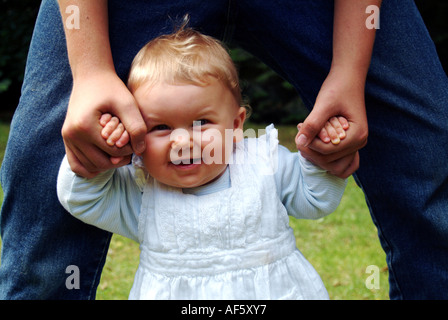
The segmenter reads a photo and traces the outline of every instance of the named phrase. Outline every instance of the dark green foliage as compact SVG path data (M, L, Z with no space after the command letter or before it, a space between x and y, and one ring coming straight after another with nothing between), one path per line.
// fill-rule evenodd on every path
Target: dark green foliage
M239 48L231 49L231 55L239 70L243 95L252 109L251 122L258 123L296 124L304 119L308 113L296 91L288 82L284 80L264 64L248 53Z
M8 111L11 112L16 106L20 92L21 83L22 83L28 49L34 24L37 14L40 2L35 0L0 0L0 87L1 111L0 116L4 116Z
M448 1L442 0L416 0L415 2L419 9L432 38L436 46L439 57L446 73L448 72Z
M32 30L37 13L38 7L38 2L34 0L25 1L1 0L0 5L0 92L7 91L10 86L16 82L21 82L23 78L23 71L29 44L31 38Z

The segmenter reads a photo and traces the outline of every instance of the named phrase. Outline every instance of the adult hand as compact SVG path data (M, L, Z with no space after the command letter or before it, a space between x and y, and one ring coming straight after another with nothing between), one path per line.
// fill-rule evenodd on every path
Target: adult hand
M358 150L365 146L367 142L368 130L364 96L364 82L353 76L348 72L341 70L332 69L323 84L319 93L312 111L301 126L299 132L296 137L296 143L301 154L307 159L313 163L335 175L342 178L346 178L356 171L359 167L359 155ZM336 145L329 143L325 143L316 137L325 124L327 120L334 116L343 116L349 121L349 127L346 138Z
M118 76L113 72L102 72L75 80L68 107L67 115L62 130L62 135L64 140L67 157L72 170L79 175L88 178L96 176L99 172L129 163L132 152L141 153L145 150L144 139L146 132L146 127L133 96ZM121 148L108 145L101 135L102 128L99 122L102 113L109 113L118 117L124 125L130 136L132 146L128 145Z

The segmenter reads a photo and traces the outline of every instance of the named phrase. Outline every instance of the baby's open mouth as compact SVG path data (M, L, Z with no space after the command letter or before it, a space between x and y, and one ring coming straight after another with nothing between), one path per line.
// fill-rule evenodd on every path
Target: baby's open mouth
M201 158L189 158L187 159L181 159L173 161L171 161L172 164L178 166L188 166L196 164L200 164L201 162Z

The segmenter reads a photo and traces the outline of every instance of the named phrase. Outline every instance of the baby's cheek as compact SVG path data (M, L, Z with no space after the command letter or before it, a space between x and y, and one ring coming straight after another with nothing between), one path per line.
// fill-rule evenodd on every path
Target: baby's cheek
M206 132L202 136L202 141L201 145L203 162L207 164L225 164L227 159L233 148L232 139L230 139L230 145L226 147L226 138L217 130L213 131Z
M165 151L166 147L155 139L145 138L146 148L142 155L143 161L144 163L147 168L156 166L167 158L166 157Z

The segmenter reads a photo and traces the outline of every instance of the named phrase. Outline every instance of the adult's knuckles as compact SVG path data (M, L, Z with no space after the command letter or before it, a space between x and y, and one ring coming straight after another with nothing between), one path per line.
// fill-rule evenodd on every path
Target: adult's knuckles
M92 131L92 127L91 122L80 119L75 119L71 121L66 121L63 126L62 129L61 134L62 132L63 137L70 139L76 139L77 137L85 135Z

